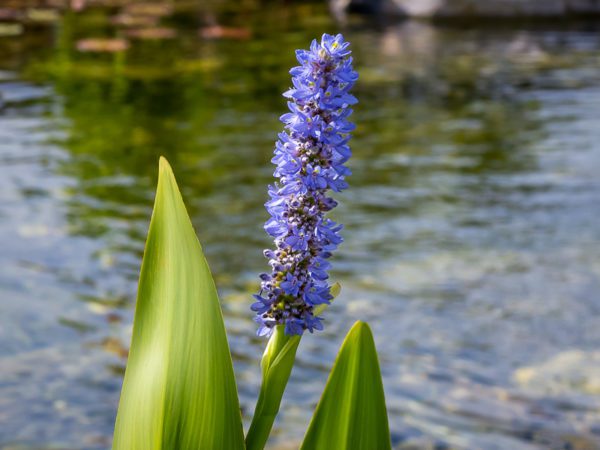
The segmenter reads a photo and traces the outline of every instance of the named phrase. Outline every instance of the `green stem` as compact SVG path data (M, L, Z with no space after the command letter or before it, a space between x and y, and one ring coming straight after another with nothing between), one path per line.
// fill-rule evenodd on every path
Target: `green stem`
M280 406L282 397L293 367L297 350L301 336L289 336L285 334L283 325L278 325L268 343L261 362L262 374L262 382L258 399L252 421L246 437L246 450L263 450L267 441Z
M301 337L297 335L291 336L286 335L284 331L284 325L277 325L269 341L261 360L262 380L259 396L252 421L246 437L246 450L263 450L271 431L276 416L279 410L282 398L294 364L297 350ZM339 295L341 288L338 282L331 286L331 293L334 298ZM319 315L324 312L328 305L317 305L314 310L314 315Z

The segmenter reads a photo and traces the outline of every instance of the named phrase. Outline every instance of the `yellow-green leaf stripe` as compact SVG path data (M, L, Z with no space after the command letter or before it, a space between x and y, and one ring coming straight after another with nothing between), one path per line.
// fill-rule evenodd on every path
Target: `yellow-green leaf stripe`
M113 450L235 450L245 448L239 404L230 353L216 289L207 263L189 218L171 168L165 159L161 157L157 192L141 270L130 353L125 374L114 434Z

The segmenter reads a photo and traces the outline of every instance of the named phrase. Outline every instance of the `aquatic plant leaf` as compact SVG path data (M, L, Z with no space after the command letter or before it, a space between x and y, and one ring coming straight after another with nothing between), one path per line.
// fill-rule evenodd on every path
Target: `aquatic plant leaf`
M113 450L235 449L244 449L242 423L231 357L216 289L207 263L189 218L171 168L165 159L160 158L158 187L141 270L131 346L121 396L115 428Z
M382 450L391 449L390 436L382 380L375 346L369 326L361 321L355 323L347 335L338 354L324 392L313 416L300 450Z
M261 387L253 418L246 437L246 445L248 450L262 450L266 444L276 416L279 410L282 398L294 364L297 350L301 339L299 335L286 335L284 331L284 325L277 325L269 340L261 361L262 379ZM330 292L334 298L339 295L341 288L339 282L332 285ZM328 305L324 304L315 307L315 315L320 315Z

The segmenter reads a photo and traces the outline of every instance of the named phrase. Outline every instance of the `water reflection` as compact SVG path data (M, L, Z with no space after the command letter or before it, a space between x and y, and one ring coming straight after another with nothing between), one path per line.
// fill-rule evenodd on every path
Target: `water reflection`
M377 30L356 25L345 32L353 43L360 72L352 188L342 196L338 219L347 224L346 241L337 259L335 276L345 288L341 300L331 308L325 333L304 341L272 445L283 448L299 441L345 331L356 317L371 321L380 347L394 443L400 448L591 448L600 445L600 400L597 390L598 307L593 294L600 288L600 264L593 250L600 238L596 221L599 202L600 137L594 124L600 92L597 31L530 29L461 29L406 23ZM264 343L255 337L247 302L265 265L260 250L269 243L262 230L265 185L271 180L270 155L284 105L279 93L286 88L294 49L333 25L324 10L312 5L233 15L205 12L202 27L222 26L217 35L199 34L197 22L173 15L176 38L131 39L128 51L79 53L76 42L121 25L103 9L65 15L55 29L55 45L40 47L48 29L0 42L4 74L0 86L5 108L0 112L1 191L0 230L5 251L0 257L1 358L0 411L12 411L0 429L0 444L108 448L129 337L137 275L152 203L158 155L165 155L172 164L222 294L244 413L250 413L258 384L258 359ZM230 30L249 29L242 40Z

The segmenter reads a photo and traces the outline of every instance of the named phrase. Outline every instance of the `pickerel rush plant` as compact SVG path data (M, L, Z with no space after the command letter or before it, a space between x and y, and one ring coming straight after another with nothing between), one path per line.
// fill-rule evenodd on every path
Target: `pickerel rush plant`
M275 248L264 251L273 270L261 275L261 289L252 308L259 324L258 335L270 337L261 362L262 382L252 422L244 439L232 362L216 288L170 167L164 158L160 160L158 187L141 270L131 346L116 420L113 450L262 450L266 444L295 361L295 356L303 332L323 329L320 315L340 290L339 284L328 284L329 257L341 241L340 226L324 215L337 205L327 194L330 190L337 192L347 188L345 177L351 172L343 165L351 155L348 143L353 126L348 120L355 99L349 92L356 79L348 44L341 35L333 36L324 34L320 42L313 41L309 50L297 50L299 65L291 70L294 87L285 93L291 111L280 118L286 126L275 147L275 158L277 183L269 188L270 200L265 204L271 216L264 229L275 239ZM344 340L301 447L305 450L385 450L391 448L382 381L373 338L368 325L357 321Z

